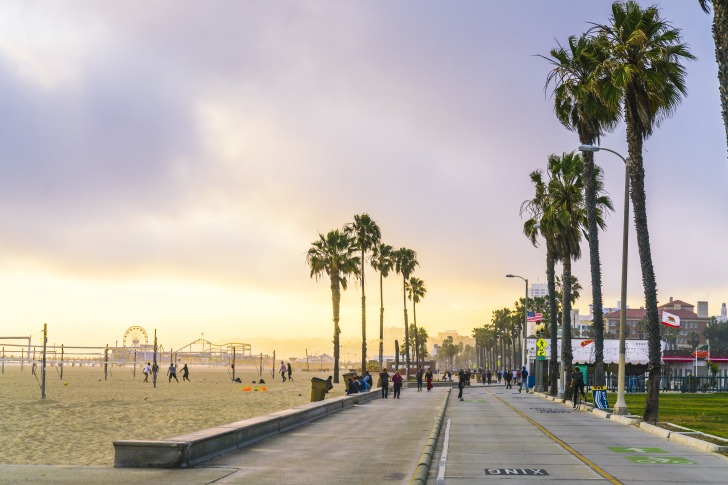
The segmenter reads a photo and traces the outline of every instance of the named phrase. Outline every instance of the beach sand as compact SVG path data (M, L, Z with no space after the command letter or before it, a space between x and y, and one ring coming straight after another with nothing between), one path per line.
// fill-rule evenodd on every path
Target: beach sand
M58 368L49 367L46 376L46 400L41 399L40 368L35 379L28 364L21 372L20 366L6 366L0 380L0 464L95 465L112 466L114 458L113 439L163 439L293 407L310 401L311 377L325 378L332 373L293 371L294 382L282 382L279 375L273 380L269 369L262 374L267 384L257 386L251 382L260 380L256 369L238 369L235 377L241 377L241 384L231 382L231 375L227 369L190 366L190 382L168 382L165 365L161 365L156 388L150 383L144 383L140 366L133 377L131 367L109 367L108 380L104 379L104 367L65 367L62 380ZM328 394L328 398L345 394L344 386L341 382ZM266 386L266 391L243 390Z

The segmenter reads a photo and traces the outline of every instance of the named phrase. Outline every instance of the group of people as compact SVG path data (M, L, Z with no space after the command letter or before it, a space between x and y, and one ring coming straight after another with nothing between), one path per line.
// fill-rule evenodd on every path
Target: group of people
M292 368L290 362L286 364L282 361L281 360L281 365L279 371L280 374L283 382L286 382L287 379L292 382L293 381L292 374ZM287 373L287 377L286 379L286 375Z
M159 368L156 362L153 364L147 362L143 369L144 378L143 382L149 382L149 375L153 376L153 381L157 382L156 381L157 374ZM177 369L174 363L172 362L169 367L167 372L168 380L170 383L173 378L179 383L177 376ZM184 364L181 370L183 381L191 382L189 378L189 369L187 365L188 364Z
M370 374L368 371L361 377L356 376L358 375L351 376L347 384L347 395L354 394L362 392L368 392L372 387L372 379Z
M509 369L501 371L498 371L498 383L501 383L501 376L506 384L506 389L512 389L514 384L518 384L519 388L519 393L521 393L525 384L526 392L528 392L528 377L529 373L524 365L520 371L513 369Z
M433 375L432 370L428 368L425 372L420 365L417 371L416 376L417 388L418 392L422 391L423 383L423 378L426 383L427 391L430 392L433 386L432 383Z

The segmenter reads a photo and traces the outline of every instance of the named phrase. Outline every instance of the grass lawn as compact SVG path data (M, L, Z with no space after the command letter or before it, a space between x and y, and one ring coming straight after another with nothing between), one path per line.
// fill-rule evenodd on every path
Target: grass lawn
M704 394L660 393L659 402L659 421L671 423L728 439L728 394ZM642 416L645 408L646 395L642 393L626 393L625 398L627 408L632 415ZM610 407L614 406L617 397L617 393L608 393L608 399Z

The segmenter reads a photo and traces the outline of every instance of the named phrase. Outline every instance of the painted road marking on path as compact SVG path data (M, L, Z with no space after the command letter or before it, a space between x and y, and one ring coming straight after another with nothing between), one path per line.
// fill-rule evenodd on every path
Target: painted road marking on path
M443 446L443 451L440 459L438 475L437 480L437 485L444 485L444 479L446 470L447 452L448 454L449 438L451 421L449 418L447 421L444 439Z
M697 463L688 459L680 457L665 457L647 456L641 455L643 456L628 456L624 457L635 463L640 464L663 465L696 465Z
M577 451L562 440L557 437L541 425L507 402L494 394L491 395L499 401L536 427L543 433L593 470L614 485L623 485L618 479L614 477Z
M524 469L520 468L500 469L491 469L485 468L485 474L491 476L500 476L523 475L534 475L547 476L549 475L547 471L543 469L529 469L531 468Z
M618 453L666 453L668 452L659 448L641 447L607 447L611 450Z

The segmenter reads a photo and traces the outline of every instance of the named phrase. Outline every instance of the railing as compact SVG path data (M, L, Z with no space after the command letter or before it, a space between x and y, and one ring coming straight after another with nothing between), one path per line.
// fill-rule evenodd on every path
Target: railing
M686 393L709 392L728 392L728 377L722 376L710 377L712 376L686 376L680 377L663 375L660 379L660 391L673 391ZM629 393L632 392L645 392L646 388L644 375L625 376L625 391ZM613 374L607 377L606 382L608 390L615 392L617 391L617 375ZM588 383L589 388L593 385L593 376L589 375Z

